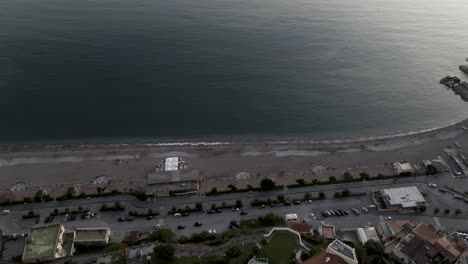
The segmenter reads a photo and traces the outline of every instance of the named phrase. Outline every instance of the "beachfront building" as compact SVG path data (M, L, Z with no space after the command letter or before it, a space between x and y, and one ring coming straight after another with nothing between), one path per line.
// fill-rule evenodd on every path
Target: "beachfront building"
M72 256L74 248L73 240L74 238L74 231L67 232L62 224L55 224L57 225L44 226L31 229L28 237L26 238L25 245L22 256L22 262L27 263L33 263L51 261L68 256Z
M418 208L422 206L427 206L427 202L417 187L413 186L404 187L385 189L381 189L379 192L382 201L383 201L385 209L391 210L391 209L395 210L406 211L413 211Z
M76 228L75 231L76 235L74 241L76 245L93 246L106 246L109 242L109 240L111 232L109 228Z
M381 243L380 239L375 227L361 227L363 228L358 228L356 229L356 233L360 243L364 245L367 241L372 240L376 242Z
M393 166L398 175L407 174L412 174L416 172L416 171L411 164L407 161L398 161L394 163Z

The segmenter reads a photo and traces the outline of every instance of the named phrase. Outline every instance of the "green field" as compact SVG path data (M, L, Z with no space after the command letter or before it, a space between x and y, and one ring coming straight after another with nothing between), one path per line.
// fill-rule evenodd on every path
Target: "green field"
M289 263L292 254L298 247L297 237L291 233L281 232L275 232L269 240L269 241L263 249L260 252L258 257L265 258L269 258L269 263L274 264L282 264Z

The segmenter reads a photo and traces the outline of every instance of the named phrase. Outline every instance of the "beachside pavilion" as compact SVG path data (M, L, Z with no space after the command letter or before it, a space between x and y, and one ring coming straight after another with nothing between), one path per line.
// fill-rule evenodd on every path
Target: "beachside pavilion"
M55 224L57 225L44 226L31 229L29 236L26 239L26 243L23 251L22 262L27 263L33 263L51 261L68 256L72 256L74 248L74 232L67 232L62 224Z

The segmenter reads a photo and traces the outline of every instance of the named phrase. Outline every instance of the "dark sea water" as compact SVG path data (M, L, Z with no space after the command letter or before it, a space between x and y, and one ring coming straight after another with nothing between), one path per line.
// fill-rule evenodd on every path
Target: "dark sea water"
M0 0L0 141L7 142L152 138L158 140L199 140L323 138L366 136L424 129L467 118L468 104L438 84L439 79L448 74L464 75L457 69L468 55L468 1L462 0L150 0Z

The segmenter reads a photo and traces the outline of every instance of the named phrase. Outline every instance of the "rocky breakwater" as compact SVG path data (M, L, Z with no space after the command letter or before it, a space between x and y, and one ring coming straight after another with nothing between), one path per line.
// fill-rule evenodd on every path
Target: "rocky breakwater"
M465 72L463 73L468 74L468 65L460 65L459 67L460 71Z
M462 99L463 100L468 102L468 83L466 82L462 82L459 78L455 76L451 77L452 76L446 76L440 80L440 83L444 85L450 89L454 91L455 94L459 95Z

